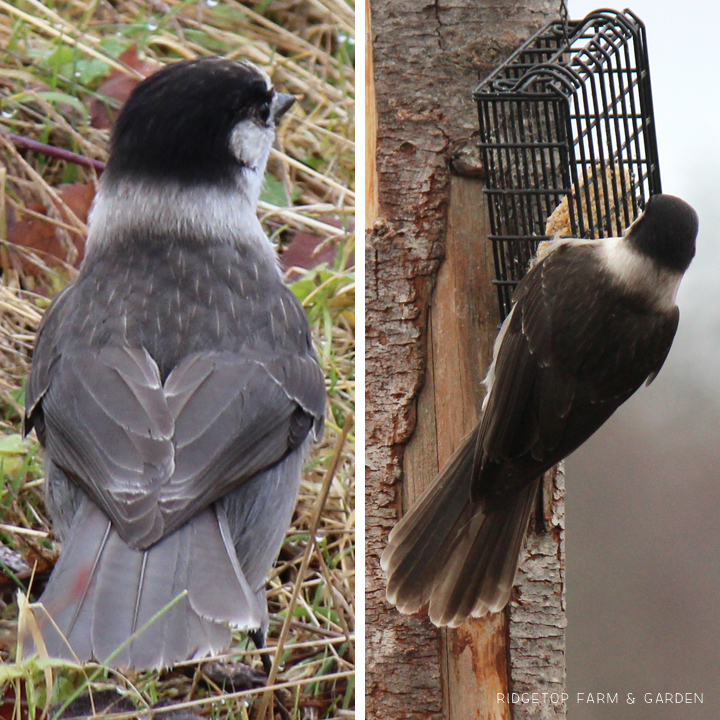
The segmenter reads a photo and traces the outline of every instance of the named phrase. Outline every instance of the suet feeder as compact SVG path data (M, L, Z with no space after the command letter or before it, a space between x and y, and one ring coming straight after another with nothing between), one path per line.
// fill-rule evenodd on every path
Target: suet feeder
M495 277L502 318L511 308L513 290L527 271L539 243L558 235L585 238L620 236L641 212L648 197L661 191L645 28L641 20L629 10L621 12L603 9L593 12L580 21L554 21L537 32L476 88L473 95L478 107L485 180L495 264Z

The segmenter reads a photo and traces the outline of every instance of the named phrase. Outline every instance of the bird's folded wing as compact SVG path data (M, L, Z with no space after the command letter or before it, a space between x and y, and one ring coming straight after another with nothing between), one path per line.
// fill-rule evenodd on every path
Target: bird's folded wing
M479 431L474 473L473 499L502 494L534 479L521 471L515 472L514 462L521 458L540 460L552 451L562 436L575 393L575 380L558 362L553 344L557 298L548 292L541 276L546 266L554 259L553 254L541 262L523 281L516 292L514 306L501 333L492 371L492 380Z
M321 370L312 357L275 359L270 362L240 357L230 353L205 353L187 358L169 376L165 385L166 396L175 421L176 468L163 490L161 500L162 509L174 525L181 523L202 507L225 494L259 472L279 462L304 441L313 425L320 425L324 403L324 382ZM308 397L307 409L295 399L299 394ZM278 378L277 368L285 366L285 377Z
M122 347L59 357L49 375L49 384L42 396L41 407L46 430L46 449L53 461L63 469L109 514L115 525L138 545L156 541L163 533L163 520L156 510L163 485L174 471L174 449L172 441L174 421L167 404L157 367L146 351Z
M325 390L322 374L314 358L273 358L272 364L228 352L199 353L188 357L161 383L157 366L145 350L114 346L95 352L61 355L48 374L48 387L39 394L50 456L108 513L121 536L135 548L147 547L191 518L194 514L262 470L277 463L302 443L312 426L320 424Z

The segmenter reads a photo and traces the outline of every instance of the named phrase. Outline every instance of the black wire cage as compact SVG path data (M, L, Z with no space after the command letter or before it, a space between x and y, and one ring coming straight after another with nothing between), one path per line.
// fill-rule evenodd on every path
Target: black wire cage
M539 243L557 236L596 238L621 235L643 209L646 199L661 190L645 31L642 21L630 11L601 9L578 21L556 21L544 26L477 87L473 94L478 107L488 206L495 263L495 279L503 319L510 310L513 290L528 270Z

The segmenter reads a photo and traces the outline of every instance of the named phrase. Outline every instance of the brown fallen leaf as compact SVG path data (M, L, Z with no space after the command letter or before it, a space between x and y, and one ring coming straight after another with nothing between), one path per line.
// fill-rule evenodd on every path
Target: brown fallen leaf
M61 266L68 258L68 249L58 233L58 228L52 221L27 215L20 220L14 220L14 213L8 213L8 228L7 239L9 243L9 254L14 265L27 274L36 274L41 269L26 253L12 251L12 245L36 251L42 260L49 266ZM86 223L95 192L94 184L73 183L59 186L58 193L63 202L81 221ZM77 252L74 264L78 266L84 255L85 238L75 232L68 233ZM30 211L43 215L48 213L42 203L37 202L27 206ZM62 221L68 224L69 216L61 205L60 212Z
M324 238L307 233L298 232L292 238L290 242L283 250L281 254L281 265L285 271L294 268L312 269L324 263L331 267L335 260L337 252L336 243L326 242ZM341 223L335 218L322 217L321 221L336 227L341 227ZM295 272L287 279L292 280L297 279ZM355 259L350 258L350 267ZM353 230L352 224L348 232Z
M281 261L284 269L287 270L294 267L303 268L307 270L311 269L322 263L333 264L336 254L336 245L329 243L316 253L316 249L322 244L324 238L306 233L296 233L281 255Z

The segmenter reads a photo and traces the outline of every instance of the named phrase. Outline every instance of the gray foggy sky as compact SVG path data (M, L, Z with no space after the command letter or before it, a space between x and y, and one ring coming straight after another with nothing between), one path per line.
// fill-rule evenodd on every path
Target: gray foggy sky
M646 24L663 192L681 196L698 210L700 221L697 255L680 288L678 303L681 313L680 327L666 365L652 386L640 390L608 423L567 461L568 651L569 720L602 720L616 718L684 720L719 716L720 710L720 524L720 281L720 204L716 198L720 190L720 81L717 75L717 29L720 25L720 1L638 0L628 5ZM704 692L703 705L626 704L627 692L639 697L648 692ZM577 703L576 693L619 693L619 706ZM583 0L569 0L570 14L575 20L602 6Z

